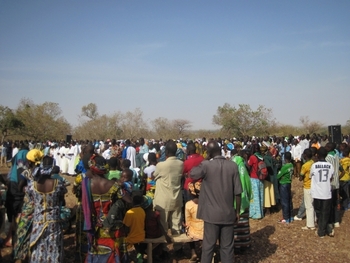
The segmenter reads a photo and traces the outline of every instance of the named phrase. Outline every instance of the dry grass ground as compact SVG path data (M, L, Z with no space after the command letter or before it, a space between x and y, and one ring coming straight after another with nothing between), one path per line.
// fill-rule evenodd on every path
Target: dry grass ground
M350 229L349 225L350 221L350 212L342 213L342 221L339 228L335 228L335 237L326 237L323 239L316 237L314 231L304 231L300 228L305 225L305 220L294 222L288 225L277 224L277 220L281 218L281 212L266 216L261 220L250 220L251 228L252 248L241 255L236 255L235 262L245 263L266 262L276 263L291 262L324 262L350 262ZM66 263L74 263L74 225L72 232L65 235L65 247ZM295 179L292 184L293 202L296 212L302 197L302 183ZM164 262L174 262L183 263L187 262L190 257L190 251L187 243L183 245L183 253L179 254L175 254L173 259ZM66 196L67 206L74 208L76 199L71 192L72 186L69 186L69 192ZM3 257L3 262L10 262L10 255L11 251L8 247L1 250ZM5 169L0 169L1 174L8 171ZM73 182L73 177L66 177L69 181Z

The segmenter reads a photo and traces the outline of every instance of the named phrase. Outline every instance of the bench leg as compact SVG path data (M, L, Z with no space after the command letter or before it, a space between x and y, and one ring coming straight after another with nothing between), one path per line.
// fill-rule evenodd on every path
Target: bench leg
M152 252L153 248L152 243L148 243L147 246L147 262L149 263L153 263L152 254Z

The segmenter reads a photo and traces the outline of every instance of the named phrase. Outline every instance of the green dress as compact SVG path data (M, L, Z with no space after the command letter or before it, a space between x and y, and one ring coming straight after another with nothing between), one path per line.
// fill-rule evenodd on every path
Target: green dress
M240 156L235 156L231 159L237 164L241 183L242 185L241 202L240 213L240 217L238 221L234 226L234 246L235 250L243 250L249 248L251 244L250 230L249 219L249 212L250 202L252 198L252 189L250 177L244 162L244 159ZM235 204L236 208L236 202Z

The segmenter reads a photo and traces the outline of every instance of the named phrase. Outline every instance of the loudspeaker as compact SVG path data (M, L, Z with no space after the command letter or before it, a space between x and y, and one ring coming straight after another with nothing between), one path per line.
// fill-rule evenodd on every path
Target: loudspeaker
M72 135L66 135L66 143L70 143L72 139Z
M331 125L333 126L328 126L329 137L329 141L334 143L339 144L342 142L341 125Z

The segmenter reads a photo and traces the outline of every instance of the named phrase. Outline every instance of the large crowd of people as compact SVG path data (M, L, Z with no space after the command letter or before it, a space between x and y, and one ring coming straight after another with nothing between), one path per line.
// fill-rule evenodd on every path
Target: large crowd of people
M75 217L75 262L141 262L146 250L142 241L146 238L166 237L167 242L171 243L171 236L186 234L192 241L190 262L211 262L218 239L221 262L233 262L235 252L242 252L251 246L249 220L258 220L271 213L281 212L280 224L288 224L306 217L304 231L314 230L318 237L335 236L335 229L341 225L340 209L350 210L350 155L349 137L344 136L342 142L330 142L328 136L307 135L280 137L275 136L234 138L207 138L168 140L157 140L140 138L136 140L84 140L35 142L31 141L4 142L1 149L1 165L11 166L7 182L6 210L9 227L6 239L2 240L2 246L13 246L13 261L20 262L27 260L34 262L63 262L64 255L63 242L64 200L67 182L61 175L74 176L73 192L77 198ZM292 180L303 180L303 196L298 213L294 216L291 189ZM168 257L166 246L159 246L154 252L154 257Z

